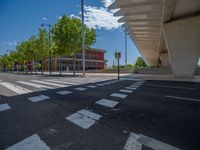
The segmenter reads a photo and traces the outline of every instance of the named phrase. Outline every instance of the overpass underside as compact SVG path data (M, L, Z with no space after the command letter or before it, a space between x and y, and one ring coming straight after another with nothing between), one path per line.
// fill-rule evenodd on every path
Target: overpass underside
M193 77L200 55L200 0L115 0L115 2L108 7L111 9L118 9L114 14L114 16L123 16L117 21L124 22L123 26L125 30L130 37L136 45L142 56L146 62L150 66L156 66L171 67L175 77Z

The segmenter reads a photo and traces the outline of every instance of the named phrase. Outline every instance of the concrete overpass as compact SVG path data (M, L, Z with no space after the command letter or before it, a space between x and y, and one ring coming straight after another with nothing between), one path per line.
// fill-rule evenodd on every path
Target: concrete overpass
M175 77L193 77L200 55L200 0L115 0L115 2L110 5L108 9L119 9L114 14L114 16L123 16L117 21L124 22L123 26L135 44L146 62L150 66L156 66L171 67Z

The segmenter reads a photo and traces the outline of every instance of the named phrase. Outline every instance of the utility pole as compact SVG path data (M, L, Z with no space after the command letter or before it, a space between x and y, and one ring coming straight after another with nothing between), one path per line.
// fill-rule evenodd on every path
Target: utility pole
M52 75L52 69L51 71L52 67L51 68L52 64L52 60L51 47L51 26L52 25L48 24L49 30L49 46L50 50L49 54L50 52L49 57L50 57L49 60L50 62L49 63L50 75Z
M125 66L127 66L127 39L126 30L124 31L125 35Z
M116 58L118 62L117 61L118 65L117 64L118 68L117 70L119 71L117 71L118 73L118 79L120 79L120 70L119 61L121 57L121 53L119 52L115 52L115 58Z
M84 31L85 33L84 28L84 2L85 1L81 0L81 5L82 19L82 60L83 72L83 76L85 76L85 35Z

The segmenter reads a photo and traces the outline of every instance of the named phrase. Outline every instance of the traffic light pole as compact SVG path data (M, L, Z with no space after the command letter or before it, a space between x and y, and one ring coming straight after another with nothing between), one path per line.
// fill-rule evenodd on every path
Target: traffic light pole
M120 79L120 74L119 61L119 57L118 59L118 79Z

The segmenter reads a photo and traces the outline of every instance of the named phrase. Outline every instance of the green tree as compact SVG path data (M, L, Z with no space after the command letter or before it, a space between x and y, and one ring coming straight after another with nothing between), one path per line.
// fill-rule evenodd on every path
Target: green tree
M81 50L82 42L82 27L81 20L78 18L73 17L71 18L64 15L53 27L52 31L53 35L53 39L55 46L55 51L60 57L63 56L68 56L73 57L74 75L75 75L75 60L76 52ZM94 29L92 29L88 28L85 24L84 29L85 27L85 47L88 48L96 42L96 33Z
M36 48L38 52L39 57L39 61L41 61L41 65L42 73L43 75L43 65L46 58L47 60L49 53L49 47L48 34L46 30L42 28L39 29L37 40L36 43Z
M138 57L135 64L135 68L143 68L147 66L145 62L142 57Z

